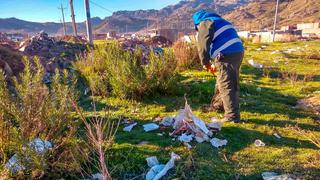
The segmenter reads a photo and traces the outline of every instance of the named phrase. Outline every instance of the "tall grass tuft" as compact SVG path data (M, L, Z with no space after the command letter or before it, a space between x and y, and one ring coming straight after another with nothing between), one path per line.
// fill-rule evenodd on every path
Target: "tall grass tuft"
M180 42L178 41L173 45L173 49L175 56L177 60L177 69L181 71L189 69L197 69L201 68L200 64L200 60L198 55L198 51L196 45L194 44L184 42Z

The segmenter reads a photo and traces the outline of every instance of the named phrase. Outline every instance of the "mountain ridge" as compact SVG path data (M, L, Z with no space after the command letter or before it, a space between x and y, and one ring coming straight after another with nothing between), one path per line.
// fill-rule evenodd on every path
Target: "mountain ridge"
M152 9L146 10L126 11L126 10L114 12L112 15L102 19L98 17L92 18L92 22L95 33L106 33L110 31L115 31L119 33L144 31L149 28L180 29L181 30L193 28L191 17L194 12L200 9L205 9L215 11L234 24L238 29L245 30L257 30L267 28L271 28L273 23L275 8L275 1L265 0L182 0L179 3L165 7L159 10ZM279 26L305 22L315 22L320 20L320 0L280 0L279 11ZM47 22L49 23L40 23L24 21L14 18L7 19L0 19L0 31L7 32L14 32L35 33L44 30L50 34L56 35L64 33L61 23ZM78 23L78 32L85 33L85 22ZM72 34L72 26L69 21L66 25L68 34Z

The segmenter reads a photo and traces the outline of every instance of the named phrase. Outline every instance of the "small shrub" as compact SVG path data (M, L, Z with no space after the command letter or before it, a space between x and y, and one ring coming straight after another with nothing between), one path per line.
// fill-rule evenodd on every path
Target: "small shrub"
M173 46L173 50L176 58L177 60L177 66L178 70L185 70L193 68L197 69L201 68L200 64L200 60L198 55L198 51L196 45L190 43L182 42L176 42Z
M0 72L0 124L4 130L1 139L7 139L9 134L10 140L1 142L1 151L0 158L3 164L7 162L10 157L16 154L20 157L21 163L26 169L18 174L10 174L17 178L29 179L42 178L57 178L62 176L69 177L73 174L80 172L80 165L86 158L78 153L77 147L81 142L76 135L79 124L72 118L72 107L68 97L73 95L74 90L72 85L68 85L67 76L66 72L62 75L56 73L49 87L43 84L44 71L37 59L33 68L25 59L25 68L21 75L21 83L14 81L14 91L8 90L7 85L4 80L4 76ZM49 141L53 144L53 148L49 150L44 154L38 154L30 148L28 144L36 138Z
M121 48L117 42L113 42L111 43L103 44L96 46L94 51L90 53L87 57L82 58L75 63L75 66L81 74L87 78L90 87L96 93L100 95L108 95L112 94L122 98L138 98L144 95L150 95L156 93L168 93L172 92L176 75L176 63L172 50L166 49L162 55L151 52L146 63L146 64L141 63L141 50L134 51L134 54Z

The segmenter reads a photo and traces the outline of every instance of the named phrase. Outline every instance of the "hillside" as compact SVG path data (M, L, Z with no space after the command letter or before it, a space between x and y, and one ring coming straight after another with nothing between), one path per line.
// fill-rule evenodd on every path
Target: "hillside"
M42 23L36 22L31 22L22 20L15 18L7 18L1 19L0 17L0 32L15 33L13 32L28 33L34 34L42 30L52 35L63 34L63 28L61 23L49 22ZM80 22L82 23L77 23L78 31L78 32L83 33L85 32L85 22ZM95 18L92 18L92 23L94 27L100 24L103 20L97 17L93 17ZM68 34L72 34L73 30L72 29L72 25L70 22L66 23L67 32Z
M241 7L223 17L230 20L241 29L254 29L271 28L273 23L275 11L275 2L268 0L256 0L246 5ZM320 0L280 0L279 11L279 26L283 25L287 25L305 22L312 22L319 21L320 17Z
M242 5L246 4L251 0L217 0L216 4L211 0L184 0L186 1L181 1L177 4L169 6L159 10L150 10L128 11L120 11L115 13L111 16L106 18L106 20L95 30L98 32L104 32L108 30L114 30L119 32L134 31L138 31L147 28L147 27L152 28L158 27L167 28L173 28L184 29L192 26L191 17L194 12L200 9L209 9L213 10L215 9L221 14L225 14L229 12Z
M215 11L234 23L240 29L259 29L272 27L273 20L275 9L275 1L265 0L215 0L215 4L213 0L183 0L176 4L168 6L159 10L116 11L112 15L103 19L97 18L92 18L94 30L95 33L105 33L113 30L121 33L128 32L135 32L143 30L147 28L154 28L158 27L162 28L189 29L193 28L191 17L194 12L200 9L207 9L213 11ZM287 25L302 22L313 22L320 19L320 0L280 0L279 13L279 25ZM7 32L15 32L34 33L43 30L51 34L62 34L63 30L60 23L54 23L50 22L46 23L38 23L25 21L14 18L8 18L6 19L0 19L0 31ZM78 32L85 32L85 23L78 23ZM71 23L67 23L67 30L70 35L72 32L72 28Z

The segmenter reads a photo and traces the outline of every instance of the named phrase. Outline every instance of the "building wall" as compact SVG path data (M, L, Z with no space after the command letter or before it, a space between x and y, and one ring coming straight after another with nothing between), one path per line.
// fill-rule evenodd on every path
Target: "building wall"
M315 28L311 29L306 29L302 30L302 37L308 37L306 38L311 37L315 37L320 38L320 28Z
M298 30L311 29L320 28L320 23L303 23L301 24L297 24L297 28Z

